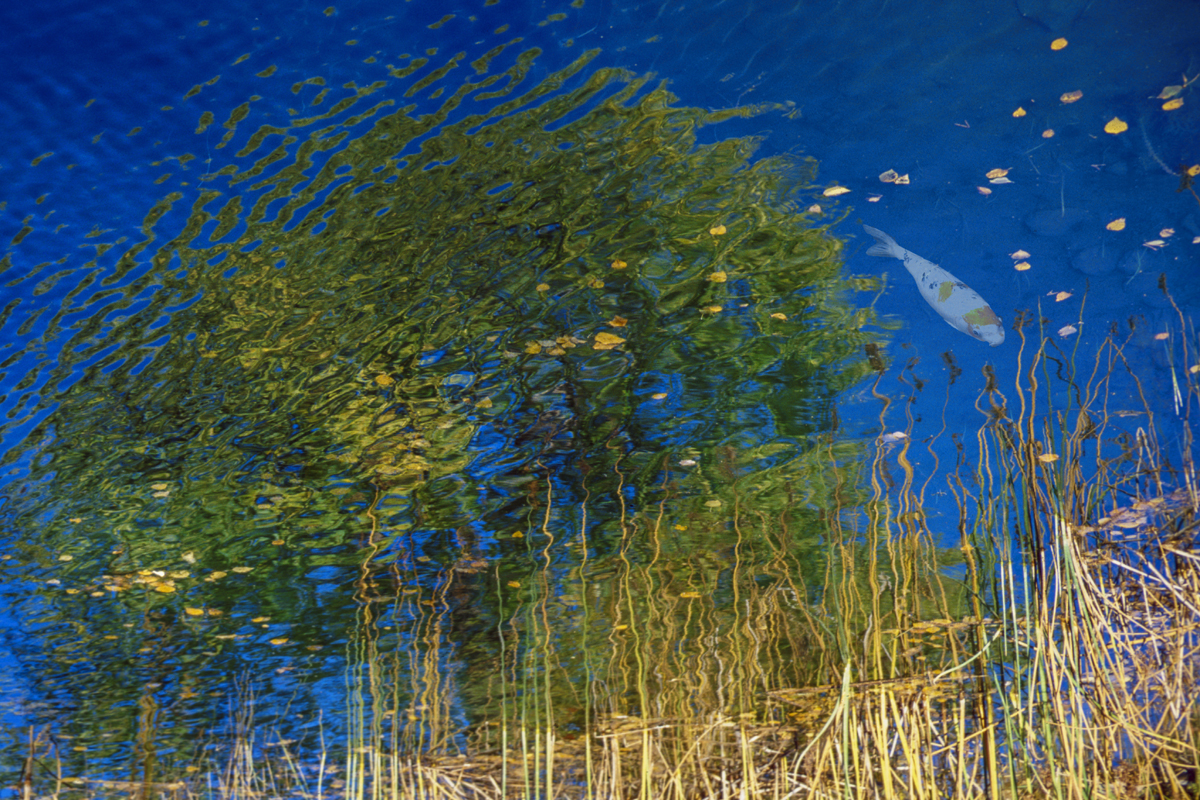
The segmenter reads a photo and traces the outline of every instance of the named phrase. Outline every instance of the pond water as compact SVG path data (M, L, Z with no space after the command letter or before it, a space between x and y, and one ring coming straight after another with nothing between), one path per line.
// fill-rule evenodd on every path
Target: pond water
M962 4L714 2L399 2L190 4L61 2L6 5L0 211L0 407L2 411L0 713L11 736L50 723L85 770L193 762L197 735L231 726L230 699L252 691L258 720L286 734L344 736L364 719L386 720L412 749L458 746L518 696L559 697L557 724L584 726L584 697L604 683L610 709L648 706L612 669L613 652L663 659L660 690L678 675L735 670L706 639L754 602L764 640L732 633L728 648L780 685L823 679L791 611L828 601L832 530L854 531L868 499L920 486L922 530L944 576L961 577L959 503L946 476L974 470L987 374L1007 393L1022 380L1013 321L1025 313L1059 344L1058 374L1074 354L1087 366L1115 325L1126 356L1105 388L1110 413L1129 412L1127 433L1164 419L1163 452L1191 446L1174 387L1188 381L1200 284L1200 201L1186 174L1200 159L1200 4L1011 0ZM944 267L986 299L1008 330L995 349L950 327L923 300L899 261L868 258L864 222Z

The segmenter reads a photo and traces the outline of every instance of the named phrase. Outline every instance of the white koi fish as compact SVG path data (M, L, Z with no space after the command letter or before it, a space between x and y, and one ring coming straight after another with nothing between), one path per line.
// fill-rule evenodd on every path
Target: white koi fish
M952 327L992 346L999 346L1005 338L1001 320L982 297L941 267L899 246L893 238L877 229L864 225L864 230L879 242L867 250L867 255L879 257L892 257L900 260L916 281L920 293L933 309Z

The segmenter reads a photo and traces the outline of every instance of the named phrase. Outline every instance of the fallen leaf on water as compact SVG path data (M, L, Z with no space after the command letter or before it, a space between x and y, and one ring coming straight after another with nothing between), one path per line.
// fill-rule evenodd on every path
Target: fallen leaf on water
M1068 46L1068 39L1060 37L1052 41L1050 46L1052 50L1057 51L1064 49Z
M253 567L245 566L232 567L231 571L235 573L244 574L253 571Z
M663 400L668 396L667 393L659 392L651 395L652 400Z
M1178 109L1184 105L1184 100L1181 98L1176 98L1166 102L1162 105L1162 109L1169 111Z
M1027 112L1022 107L1018 107L1012 114L1013 117L1018 118L1025 116Z
M779 312L775 312L770 315L772 319L780 320L781 321L785 321L788 319L787 315Z
M1105 132L1114 135L1122 133L1128 130L1128 124L1116 117L1115 117L1107 123L1104 128Z
M488 397L484 397L475 404L476 408L483 409L487 409L493 407L493 401Z
M622 260L618 259L611 262L611 268L615 270L621 270L627 268L627 263Z
M1018 271L1026 271L1030 269L1031 265L1026 261L1022 261L1014 265L1014 269Z
M592 349L599 350L609 350L615 348L627 340L613 334L605 332L601 332L596 334Z
M696 591L689 591L681 593L680 597L688 599L697 599L701 597L700 593Z
M588 282L588 287L596 289L600 289L604 287L604 282L597 278L591 278Z
M1047 453L1038 456L1038 460L1044 463L1051 463L1056 461L1060 458L1058 455Z
M1006 176L1010 170L1008 169L995 168L986 173L986 177L992 180Z
M1159 235L1164 239L1171 237L1175 234L1175 230L1171 228L1165 228L1161 230Z
M708 280L715 283L723 283L727 281L727 274L723 271L719 271L712 273L708 276Z
M513 580L507 582L507 586L511 588L520 588L521 585L519 581Z
M58 560L64 562L68 562L73 560L73 556L69 554L63 554L59 556Z
M1060 337L1065 338L1073 334L1077 333L1078 329L1071 325L1068 325L1061 328L1057 331Z
M1061 302L1073 296L1071 292L1059 291L1055 295L1056 302Z
M714 314L720 313L723 309L721 305L710 305L710 306L701 307L701 311L705 313Z
M386 374L379 374L374 379L376 384L382 387L390 386L396 381Z
M1155 250L1165 246L1166 242L1160 239L1155 239L1143 243L1143 246Z
M1053 129L1048 129L1043 131L1041 135L1043 139L1044 138L1048 139L1054 137L1055 133Z
M850 192L851 190L842 186L834 186L828 188L823 191L823 195L827 197L832 197L842 195Z
M1019 260L1028 259L1031 254L1023 250L1019 250L1010 254L1010 257L1015 260Z
M1074 103L1083 97L1082 91L1078 90L1066 93L1060 96L1060 101L1065 104Z
M629 321L626 318L619 316L615 316L606 323L612 327L625 327Z
M717 236L725 234L728 231L724 225L717 225L709 229L709 233L712 235Z
M188 607L184 607L184 611L186 615L191 616L203 616L205 611L201 608Z
M285 644L289 641L287 637L278 637L270 640L269 639L269 643L274 646L281 646Z
M899 178L899 174L894 170L890 169L879 175L879 181L887 183L894 183Z
M1113 220L1106 225L1106 229L1112 231L1118 231L1123 230L1126 226L1126 218L1118 218Z
M524 353L532 355L541 352L541 346L537 341L532 341L527 343L524 349Z
M882 195L874 194L876 195L869 195L867 199L869 203L870 202L875 203L882 199Z
M1152 99L1160 99L1167 100L1176 96L1183 90L1184 86L1178 85L1174 85L1170 86L1167 86L1156 96Z
M814 204L806 209L806 213L817 215L822 214L822 209L820 205Z
M1014 183L1006 177L997 177L999 178L991 179L990 183L997 185L1009 184Z
M900 176L895 179L894 184L899 185L910 185L910 178L908 174L905 174Z
M1154 339L1160 341L1165 340L1169 338L1170 334L1166 332L1162 332L1155 335Z
M539 283L536 287L536 291L541 292L546 292L550 290L549 284L543 283Z

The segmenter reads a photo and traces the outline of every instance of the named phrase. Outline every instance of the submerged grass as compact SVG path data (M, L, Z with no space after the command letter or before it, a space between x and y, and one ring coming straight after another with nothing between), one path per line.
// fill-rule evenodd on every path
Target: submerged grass
M1019 322L1019 378L1009 398L989 371L979 402L978 461L962 456L938 487L934 471L919 478L911 437L881 436L868 472L827 475L836 498L869 484L869 501L824 510L826 560L819 593L806 584L792 544L802 534L788 516L756 508L750 478L735 483L720 523L692 520L695 541L727 523L736 538L719 587L694 547L680 544L665 509L622 513L623 546L602 564L589 563L586 530L563 531L547 512L540 528L544 568L527 576L520 600L507 599L499 659L485 684L470 687L494 711L486 723L467 726L455 705L464 679L451 668L453 643L443 605L399 592L386 604L364 568L357 636L350 645L344 742L260 740L249 693L234 702L232 741L221 760L196 765L176 782L76 783L56 770L50 738L31 734L20 787L25 796L129 794L141 797L562 798L1115 798L1196 797L1200 766L1200 552L1196 545L1198 488L1192 454L1190 411L1200 392L1187 366L1197 361L1182 315L1180 332L1164 340L1172 359L1176 417L1159 421L1115 331L1086 366L1026 320ZM961 549L935 549L925 502L934 491L954 494ZM564 603L550 554L558 547L580 548L573 595ZM1113 379L1128 376L1142 399L1141 417L1125 417L1109 406ZM882 392L883 369L874 386L884 432L897 408L911 421L912 405ZM379 648L381 630L406 624L420 648ZM906 367L897 378L913 394L921 387ZM1175 436L1170 453L1158 438L1165 425ZM697 602L716 591L728 602Z

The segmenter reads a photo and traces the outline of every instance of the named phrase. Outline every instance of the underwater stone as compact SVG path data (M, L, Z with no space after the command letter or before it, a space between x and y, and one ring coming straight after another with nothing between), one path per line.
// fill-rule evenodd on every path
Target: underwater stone
M1073 256L1072 265L1076 270L1088 275L1101 275L1113 271L1117 266L1117 252L1115 248L1100 245L1089 247L1080 251Z
M1038 235L1052 237L1065 235L1069 231L1089 218L1091 213L1082 209L1054 207L1040 210L1032 213L1025 218L1025 224L1032 231Z

